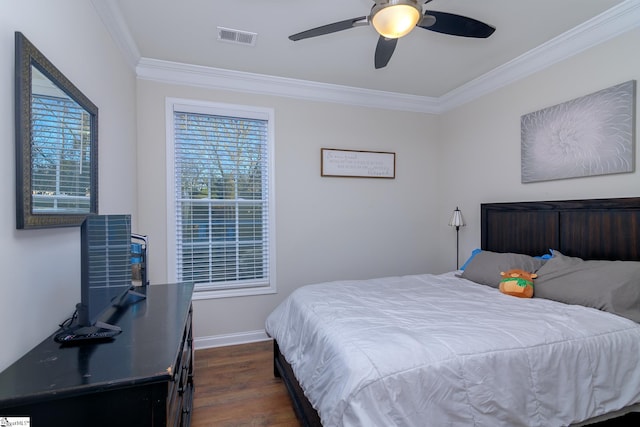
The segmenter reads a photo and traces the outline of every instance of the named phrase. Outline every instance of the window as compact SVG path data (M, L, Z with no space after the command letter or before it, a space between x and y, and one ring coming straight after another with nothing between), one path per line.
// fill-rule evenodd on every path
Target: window
M261 294L275 292L273 181L273 110L185 100L168 99L167 103L168 215L169 280L195 282L196 298L203 298Z

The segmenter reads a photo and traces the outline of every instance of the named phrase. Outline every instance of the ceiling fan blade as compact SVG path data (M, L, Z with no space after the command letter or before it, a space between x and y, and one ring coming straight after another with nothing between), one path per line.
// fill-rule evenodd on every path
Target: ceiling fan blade
M352 28L357 26L368 25L368 21L366 16L362 16L333 23L318 27L294 34L288 37L291 41L297 41L303 39L319 36L336 32Z
M397 44L398 38L388 39L380 35L376 48L374 61L376 69L382 68L386 66L391 58Z
M433 26L436 22L436 18L434 16L425 14L422 18L421 21L418 22L417 26L419 26L425 28Z
M495 31L495 27L469 17L444 12L432 11L427 10L424 17L431 16L435 17L435 23L430 24L433 21L425 18L417 25L423 28L432 31L450 35L475 38L487 38Z

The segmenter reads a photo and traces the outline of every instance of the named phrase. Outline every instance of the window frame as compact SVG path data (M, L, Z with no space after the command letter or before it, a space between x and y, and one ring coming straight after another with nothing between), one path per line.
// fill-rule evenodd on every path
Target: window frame
M167 277L169 282L177 282L177 248L175 182L175 163L174 150L175 144L174 111L191 113L204 114L267 120L267 202L268 228L267 232L268 260L268 286L254 286L243 284L236 288L222 287L212 290L210 285L195 285L193 300L244 296L273 294L277 292L276 284L275 201L274 121L274 110L269 108L168 97L165 101L166 121L166 136L167 200L166 204L167 222Z

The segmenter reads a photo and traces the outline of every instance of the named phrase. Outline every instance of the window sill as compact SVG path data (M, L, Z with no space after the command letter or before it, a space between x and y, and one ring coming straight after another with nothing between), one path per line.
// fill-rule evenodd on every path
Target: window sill
M193 294L192 300L204 300L224 298L235 297L252 296L273 294L277 293L275 286L270 286L268 287L237 289L206 290L195 290Z

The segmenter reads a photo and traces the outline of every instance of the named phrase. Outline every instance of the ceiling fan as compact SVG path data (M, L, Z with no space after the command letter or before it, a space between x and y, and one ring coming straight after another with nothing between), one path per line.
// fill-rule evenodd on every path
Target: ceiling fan
M476 38L487 38L495 31L495 27L469 17L443 12L428 10L423 11L419 0L374 0L374 4L369 15L354 18L328 24L291 35L288 39L295 41L323 35L371 24L379 34L374 59L375 69L386 67L395 49L398 38L405 36L417 26L432 31L457 36ZM429 3L433 0L426 0L423 4Z

